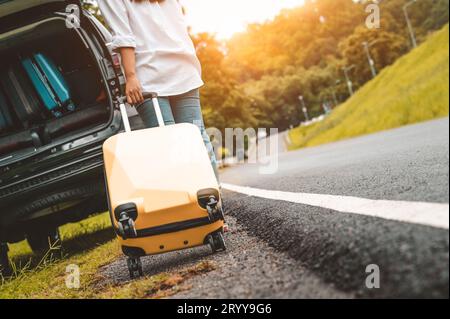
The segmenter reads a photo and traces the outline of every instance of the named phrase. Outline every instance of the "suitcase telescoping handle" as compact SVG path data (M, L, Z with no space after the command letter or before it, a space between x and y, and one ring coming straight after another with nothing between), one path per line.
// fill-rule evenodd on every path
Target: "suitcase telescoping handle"
M158 95L155 93L144 93L143 95L144 99L152 99L152 101L155 112L158 122L159 126L161 127L165 126L160 106L158 99ZM125 132L131 132L131 128L128 116L126 110L126 98L124 97L123 99L119 101L119 106L121 114L121 115L124 125Z

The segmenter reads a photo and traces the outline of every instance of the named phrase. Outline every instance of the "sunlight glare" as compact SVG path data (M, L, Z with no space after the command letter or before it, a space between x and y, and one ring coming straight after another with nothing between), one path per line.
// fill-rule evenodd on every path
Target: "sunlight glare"
M186 10L187 19L194 33L201 32L206 32L215 33L218 38L225 39L230 38L234 33L244 31L248 23L263 22L276 16L282 9L295 7L303 5L304 0L180 0Z

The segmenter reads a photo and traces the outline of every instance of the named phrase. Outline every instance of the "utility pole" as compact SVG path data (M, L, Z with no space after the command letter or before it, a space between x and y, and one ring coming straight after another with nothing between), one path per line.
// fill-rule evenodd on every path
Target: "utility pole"
M328 106L330 105L328 100L323 100L322 103L322 107L325 115L329 114L331 111L330 107Z
M306 121L309 121L309 117L308 110L305 104L304 98L301 94L299 97L299 99L301 103L303 113L305 117Z
M333 100L336 107L339 103L338 98L336 92L336 88L341 82L341 80L339 79L337 79L331 89Z
M338 78L335 82L334 86L332 87L332 91L333 99L336 107L339 103L338 98L336 92L336 85L337 87L340 83L341 85L341 80L339 79Z
M336 92L333 88L332 91L332 95L335 107L336 105L337 107L338 103Z
M407 12L408 7L416 2L416 0L411 0L410 2L406 3L403 7L403 9L405 17L410 35L412 47L415 48L417 47L417 42L413 28L412 24L409 17L408 10Z
M374 42L370 43L369 44L366 40L363 44L367 57L371 71L373 79L374 78L377 76L377 71L375 67L375 63L370 53L369 47L374 44Z
M353 96L354 93L353 88L353 84L351 80L350 79L349 74L348 72L354 68L355 68L355 65L352 65L348 67L343 67L342 69L344 73L346 80L346 81L350 96Z

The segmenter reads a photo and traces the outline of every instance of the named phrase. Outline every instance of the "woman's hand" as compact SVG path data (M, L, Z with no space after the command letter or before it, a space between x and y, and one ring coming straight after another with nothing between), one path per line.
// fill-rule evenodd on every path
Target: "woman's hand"
M127 78L126 86L126 90L127 102L132 105L137 105L143 102L144 100L142 93L142 88L140 83L137 77L136 76L132 76Z
M136 105L142 103L144 100L142 93L142 88L139 80L136 75L136 70L135 63L136 65L135 56L135 49L128 47L120 48L120 52L122 59L122 64L124 68L126 80L126 88L125 93L127 98L127 102L132 105Z

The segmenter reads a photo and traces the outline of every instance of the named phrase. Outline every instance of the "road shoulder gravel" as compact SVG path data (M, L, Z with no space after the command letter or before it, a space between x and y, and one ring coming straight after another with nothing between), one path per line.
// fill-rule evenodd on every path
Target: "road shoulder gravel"
M202 272L184 281L179 279L180 284L173 285L163 294L172 298L192 299L205 298L227 298L231 299L240 298L246 299L255 298L353 298L352 294L343 292L335 288L333 284L326 284L317 276L308 270L297 261L275 250L259 239L248 234L243 227L239 225L234 217L229 217L227 221L231 231L226 234L228 251L212 255L208 246L193 249L154 256L149 256L142 259L145 276L151 276L166 272L173 277L183 273L188 269L205 262L211 265L211 270L207 272ZM107 283L114 285L123 284L129 281L125 257L101 269L101 275Z

